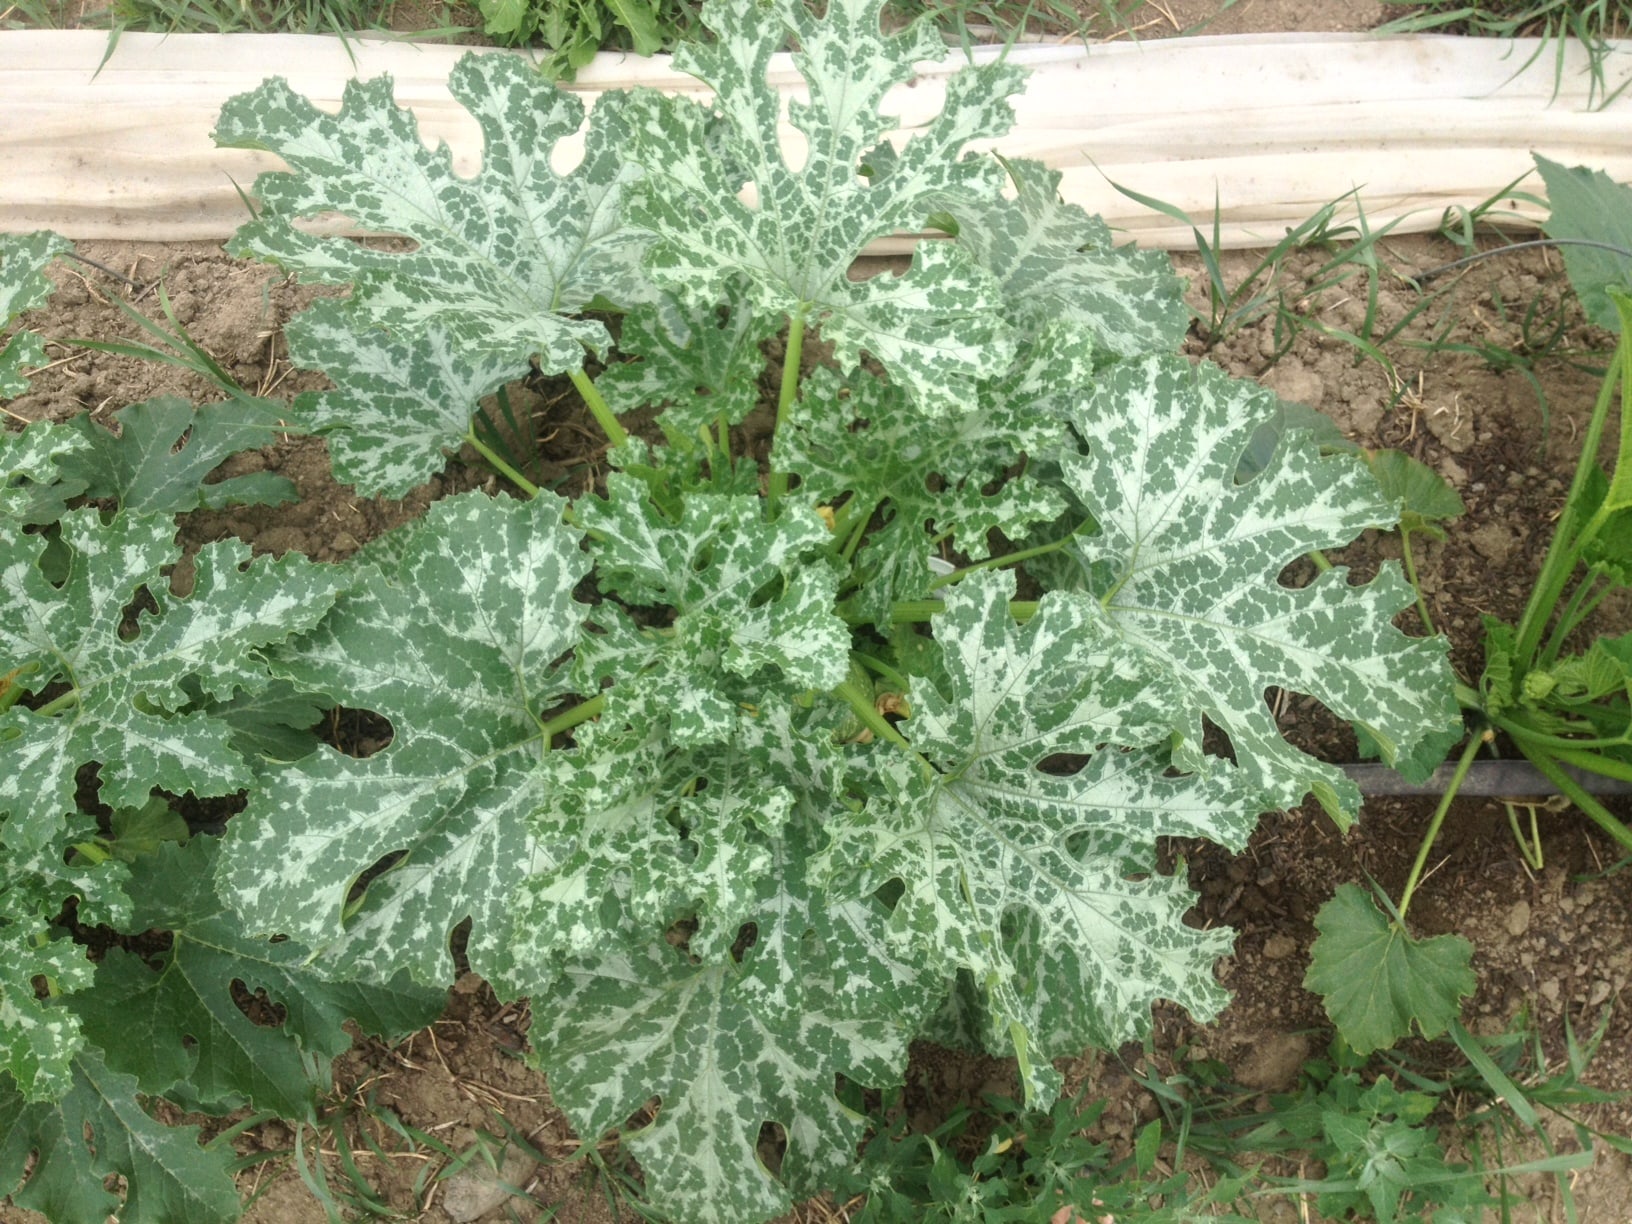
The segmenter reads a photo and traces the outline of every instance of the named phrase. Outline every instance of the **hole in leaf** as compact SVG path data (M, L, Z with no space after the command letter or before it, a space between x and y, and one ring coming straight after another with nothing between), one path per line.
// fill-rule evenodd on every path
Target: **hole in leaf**
M359 759L366 759L389 745L394 737L394 728L388 719L373 711L336 706L327 713L316 729L319 739L344 754Z
M757 924L750 922L742 925L731 948L731 957L735 963L741 963L746 952L756 944L758 940Z
M625 1132L632 1132L645 1129L656 1119L662 1107L661 1096L653 1096L627 1117L619 1129Z
M1054 753L1044 758L1036 764L1035 768L1040 772L1054 776L1071 776L1081 771L1090 759L1090 754Z
M235 978L230 984L230 990L234 1003L245 1016L258 1027L281 1028L287 1019L287 1011L283 1006L270 1000L264 989L249 990L243 981Z
M896 878L892 878L879 886L872 895L887 910L892 912L904 893L905 889L903 882Z
M757 1148L759 1159L768 1171L774 1175L780 1175L788 1144L786 1131L779 1123L768 1121L762 1124L758 1140Z
M386 874L406 858L406 851L398 850L387 853L358 875L347 892L343 912L348 919L359 908L371 884Z
M145 612L156 615L160 612L160 606L148 587L144 584L136 589L131 601L121 611L121 620L117 632L122 641L131 641L140 634L140 615Z

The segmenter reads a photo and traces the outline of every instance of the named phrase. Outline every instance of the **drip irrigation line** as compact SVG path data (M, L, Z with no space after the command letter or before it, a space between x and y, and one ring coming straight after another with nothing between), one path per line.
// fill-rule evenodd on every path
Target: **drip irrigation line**
M1554 796L1560 793L1557 787L1527 760L1485 760L1473 763L1459 791L1459 795L1516 799ZM1448 788L1454 769L1451 765L1440 766L1424 784L1412 784L1386 765L1367 763L1340 766L1367 796L1439 796ZM1583 790L1596 795L1632 795L1632 782L1565 766L1565 771Z

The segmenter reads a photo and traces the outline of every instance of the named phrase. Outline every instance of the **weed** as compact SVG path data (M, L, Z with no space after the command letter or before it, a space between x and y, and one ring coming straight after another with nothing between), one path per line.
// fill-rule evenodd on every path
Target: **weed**
M1413 11L1378 28L1378 34L1453 32L1504 38L1540 37L1540 44L1515 72L1522 71L1551 51L1556 65L1556 82L1561 83L1566 67L1566 51L1572 40L1587 51L1590 80L1589 104L1601 109L1618 97L1632 81L1632 75L1614 82L1606 72L1617 52L1612 41L1632 30L1632 4L1625 0L1431 0L1384 0L1391 5L1412 7Z

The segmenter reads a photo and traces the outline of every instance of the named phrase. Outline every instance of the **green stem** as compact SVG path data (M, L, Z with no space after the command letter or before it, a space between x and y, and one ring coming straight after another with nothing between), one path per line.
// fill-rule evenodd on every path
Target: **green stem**
M1576 534L1575 526L1580 514L1580 506L1590 474L1595 468L1609 409L1618 380L1618 374L1628 342L1623 334L1598 395L1583 441L1581 453L1564 508L1554 532L1541 570L1519 624L1514 659L1515 674L1522 675L1530 670L1545 627L1574 568L1580 545L1591 536L1586 530Z
M1527 838L1520 828L1516 804L1504 800L1503 805L1506 811L1512 835L1527 865L1534 871L1542 871L1545 865L1544 849L1539 833L1536 806L1532 804L1522 805L1528 807L1530 830Z
M788 336L786 343L775 425L776 435L780 435L789 420L797 395L802 359L802 347L805 325L806 304L802 302L790 319ZM788 493L789 472L773 471L769 478L768 493L771 512L774 516L778 501Z
M848 679L832 690L834 695L846 701L858 719L878 737L904 750L917 760L927 776L932 776L935 771L933 767L894 726L877 710L872 697L853 681Z
M1535 754L1546 756L1556 762L1589 772L1624 781L1632 781L1632 764L1589 752L1570 750L1560 750L1552 752ZM1527 759L1536 759L1526 752ZM1521 750L1526 746L1519 743Z
M1402 928L1413 895L1421 879L1429 854L1442 826L1450 806L1467 775L1482 743L1482 735L1476 730L1470 737L1445 792L1435 810L1408 877L1406 885L1398 905L1398 913Z
M1586 791L1547 754L1525 752L1526 756L1558 789L1573 804L1597 824L1609 836L1627 850L1632 850L1632 831ZM1566 754L1559 754L1558 759L1574 764ZM1582 768L1594 768L1589 764L1580 764ZM1587 758L1599 763L1601 758ZM1596 772L1609 772L1601 769Z
M1511 736L1517 744L1527 745L1544 752L1581 751L1628 746L1632 741L1626 736L1587 738L1570 738L1536 730L1521 720L1504 716L1499 716L1492 720L1498 728Z
M1401 530L1402 563L1407 577L1413 589L1420 618L1430 637L1437 633L1423 595L1411 547L1411 533L1407 530Z
M489 446L477 437L473 422L468 427L464 440L476 450L488 464L498 471L531 498L537 497L541 491L539 487L523 475Z
M604 693L585 701L540 724L541 730L546 747L557 736L601 714L604 710L606 699Z
M37 708L34 712L38 716L51 717L78 704L80 693L76 688Z
M1071 542L1078 534L1091 525L1092 520L1088 520L1066 536L1052 542L974 563L933 580L930 585L931 590L960 581L971 574L987 569L1016 564L1032 558L1056 551Z
M613 446L620 446L627 442L629 435L621 425L592 380L582 368L568 370L568 375L589 409Z
M23 685L19 682L22 677L37 674L41 667L37 660L14 669L0 678L0 713L4 713L19 701L24 693Z
M848 566L865 536L866 530L883 499L879 499L873 503L866 513L857 519L841 552L841 558Z
M1321 550L1316 549L1310 551L1306 554L1319 572L1323 573L1333 569L1333 565Z
M1597 573L1590 573L1576 587L1538 656L1538 666L1546 667L1556 660L1571 632L1594 610L1611 588L1609 583L1600 581Z
M852 651L852 657L865 668L877 674L897 689L900 693L905 694L911 688L911 681L896 669L873 656L861 651Z

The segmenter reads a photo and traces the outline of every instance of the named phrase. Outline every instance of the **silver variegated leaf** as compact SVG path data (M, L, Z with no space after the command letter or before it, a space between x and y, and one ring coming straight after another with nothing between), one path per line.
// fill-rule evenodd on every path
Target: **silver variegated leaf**
M1001 372L1011 356L996 286L965 252L949 244L920 246L906 275L851 282L848 268L870 240L900 229L918 229L946 200L993 199L1001 190L1001 171L990 159L959 158L966 143L1005 132L1014 119L1007 99L1020 85L1020 70L1002 62L967 69L950 80L943 110L897 152L881 142L891 124L878 110L888 88L911 78L916 60L940 59L945 51L927 23L888 36L881 31L882 0L833 0L820 18L798 0L778 0L769 10L752 0L709 0L702 18L719 36L715 43L687 43L676 53L676 65L716 91L712 105L646 93L630 102L630 155L647 170L634 216L659 236L647 266L657 281L710 305L731 276L748 276L757 312L802 318L818 327L846 368L870 351L928 410L947 411L966 400L969 382ZM807 155L796 170L785 160L778 134L779 95L765 80L770 59L790 33L798 40L793 60L808 85L808 100L791 103L789 121L806 137ZM745 180L756 194L752 204L737 198Z
M626 618L604 609L595 617L607 633L584 639L579 662L586 683L611 675L619 684L608 696L608 719L643 726L665 719L676 742L689 746L729 736L743 695L741 681L766 675L794 688L830 689L846 675L850 634L833 610L837 579L819 552L832 538L814 510L790 507L773 523L766 521L763 500L753 495L686 494L678 510L667 513L648 498L645 486L626 474L611 475L608 500L584 499L574 507L579 522L589 533L601 588L635 605L659 605L674 609L673 621L660 631L636 628Z
M1052 521L1066 508L1060 491L1023 474L1002 478L1027 455L1056 451L1067 431L1062 421L1038 409L1045 390L1029 368L987 386L970 410L937 417L925 415L902 389L858 370L845 379L826 369L815 369L805 380L798 412L777 434L772 465L801 477L797 497L811 505L835 504L847 495L855 501L843 511L847 521L888 506L886 525L869 536L857 562L868 580L860 593L859 611L886 626L892 602L924 598L929 592L929 558L938 538L949 535L957 549L978 560L989 554L988 533L995 529L1013 536L1035 523ZM1015 394L1009 384L1021 384L1029 394Z
M1184 287L1165 253L1114 246L1110 229L1102 219L1060 199L1058 188L1062 173L1034 160L1004 160L1016 191L1015 197L947 204L958 221L958 239L1002 285L1006 313L1022 335L1035 335L1057 321L1067 321L1086 331L1103 353L1123 357L1173 351L1183 342L1192 315L1182 298Z
M72 250L72 245L64 238L47 230L24 234L0 234L0 331L6 330L18 315L45 304L53 287L42 271L56 256ZM0 343L0 399L10 399L27 391L28 383L22 369L44 364L44 350L38 335L21 329Z
M630 950L616 948L571 964L556 985L531 999L536 1013L554 1018L534 1033L534 1047L556 1103L586 1139L622 1125L653 1096L662 1101L655 1121L622 1137L644 1170L652 1204L678 1224L741 1224L788 1212L795 1195L813 1195L849 1164L866 1120L840 1103L833 1086L837 1074L875 1088L899 1082L915 1015L854 1015L841 998L854 988L817 963L806 966L806 1006L794 1013L761 1010L756 992L746 991L740 965L690 965L684 952L659 941ZM759 1130L771 1120L787 1132L788 1150L779 1181L758 1159Z
M753 909L758 883L771 867L772 847L791 808L792 795L768 781L760 755L738 741L675 753L660 735L638 743L620 742L611 752L592 748L552 753L543 766L551 802L534 817L536 834L551 862L526 880L517 907L517 941L538 971L553 970L564 952L583 955L628 932L606 923L607 897L618 896L620 912L641 938L688 918L699 924L689 940L693 954L722 961Z
M389 77L347 84L339 114L323 113L277 77L226 103L214 134L219 145L273 151L293 169L261 175L254 186L263 214L238 232L230 247L234 254L272 260L285 268L324 280L357 282L348 308L359 327L383 326L407 337L432 323L469 351L499 353L523 361L535 351L547 373L579 368L585 346L601 348L608 337L603 324L574 316L600 294L625 306L645 293L636 268L648 238L623 222L624 196L639 172L621 156L617 96L603 98L588 129L585 156L570 174L561 176L550 166L553 147L582 127L584 108L578 99L552 86L519 56L470 54L449 74L448 89L482 126L485 165L473 178L457 175L447 145L427 149L409 112L394 105ZM303 232L297 221L333 210L366 229L413 239L412 252L394 252Z
M249 562L249 548L236 540L207 545L197 554L193 589L186 598L175 596L160 569L178 560L172 521L121 515L105 526L94 509L73 511L61 520L61 538L73 555L67 580L59 589L40 571L44 537L11 532L0 541L0 674L16 669L12 682L32 694L60 681L71 689L37 711L17 705L0 715L0 814L11 813L6 838L14 846L38 847L54 836L64 815L75 810L76 771L87 762L100 762L100 801L114 808L142 806L154 787L203 796L223 795L249 785L254 774L230 743L230 727L189 708L198 694L219 700L264 686L269 676L258 651L312 626L325 614L345 580L342 573L295 556Z
M77 898L77 913L82 923L105 923L126 930L132 909L125 888L130 874L124 864L111 859L95 864L69 854L72 843L93 838L96 826L89 817L77 817L53 841L40 848L21 847L7 839L13 822L0 822L0 852L6 867L0 875L0 1071L8 1074L25 1101L56 1099L72 1088L72 1060L83 1045L78 1019L64 1004L73 993L92 985L94 968L84 948L68 938L49 934L68 899ZM40 999L35 988L35 977L43 977L54 985L53 997ZM0 1076L0 1092L4 1092L4 1076Z
M530 813L545 801L540 719L567 689L556 661L574 646L583 614L571 593L589 566L577 533L562 524L562 502L546 494L527 503L477 494L439 501L407 537L390 571L374 571L339 601L319 630L277 655L273 669L282 677L349 707L371 710L390 720L394 734L388 746L360 761L325 747L294 764L272 767L246 811L230 822L218 878L252 934L286 933L319 953L318 968L328 976L387 983L402 968L428 984L445 983L453 975L447 935L461 920L473 919L467 950L473 969L493 979L509 965L510 898L539 853L529 829ZM369 882L364 897L347 899L361 874L388 861L392 867Z
M880 767L882 793L860 811L831 820L825 862L855 896L868 896L893 878L902 886L889 926L947 974L969 969L1020 1059L1029 1098L1046 1102L1058 1084L1045 1059L1070 1050L1051 1045L1064 1008L1082 1037L1114 1044L1147 1028L1149 1005L1164 996L1209 1017L1223 1001L1210 969L1228 942L1185 927L1180 919L1194 899L1182 881L1130 867L1126 853L1084 855L1083 847L1151 845L1158 836L1199 836L1243 844L1260 810L1255 797L1223 773L1166 778L1162 754L1124 751L1168 738L1174 683L1121 639L1096 603L1078 595L1045 595L1033 620L1019 628L1009 610L1014 575L984 571L967 577L949 593L934 628L945 659L948 692L929 687L913 692L913 715L902 727L924 759L896 756ZM1029 964L1018 963L1008 949L1008 920L1017 915L1037 923L1036 950ZM1027 996L1040 973L1057 986L1054 999Z
M37 525L55 522L64 513L66 501L85 492L86 483L83 479L70 482L62 479L59 461L88 452L91 446L82 433L70 426L36 421L17 433L0 432L0 518L22 525Z
M1259 426L1278 410L1273 394L1206 364L1196 368L1180 358L1153 358L1113 368L1071 416L1090 453L1064 459L1065 481L1099 523L1099 533L1074 544L1089 590L1107 610L1121 635L1176 684L1187 717L1180 763L1199 768L1203 716L1228 732L1238 763L1278 806L1295 806L1309 790L1343 823L1359 809L1359 791L1335 766L1320 763L1282 739L1264 695L1274 685L1314 696L1340 717L1365 724L1376 738L1385 761L1407 756L1415 744L1458 719L1444 639L1410 639L1393 626L1392 617L1411 603L1411 589L1391 563L1369 584L1354 586L1341 566L1322 573L1301 590L1280 581L1284 568L1309 551L1346 546L1364 529L1391 526L1398 512L1357 457L1323 454L1308 431L1289 430L1265 469L1238 483L1238 461Z
M342 301L321 300L290 321L285 331L292 362L328 374L334 389L297 395L286 416L296 429L326 436L334 476L365 495L399 498L439 473L465 436L480 400L529 369L524 353L477 350L432 323L400 336L380 329L358 330Z
M777 318L754 311L746 282L740 278L727 281L720 301L698 300L694 306L667 294L660 301L635 308L623 321L619 336L619 350L636 359L607 367L595 383L615 412L621 414L646 406L662 407L659 423L669 439L679 446L696 439L699 428L713 428L719 420L738 425L754 408L759 398L759 378L766 364L760 345L778 332Z

